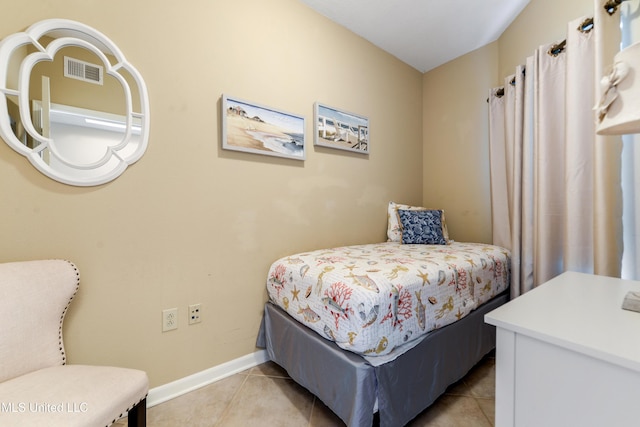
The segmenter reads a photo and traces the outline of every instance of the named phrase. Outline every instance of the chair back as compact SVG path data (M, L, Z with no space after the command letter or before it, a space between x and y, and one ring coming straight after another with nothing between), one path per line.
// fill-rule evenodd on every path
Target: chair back
M42 368L65 364L66 360L63 342L62 327L65 314L79 286L79 272L73 263L63 260L40 260L6 263L0 263L0 382L8 380Z

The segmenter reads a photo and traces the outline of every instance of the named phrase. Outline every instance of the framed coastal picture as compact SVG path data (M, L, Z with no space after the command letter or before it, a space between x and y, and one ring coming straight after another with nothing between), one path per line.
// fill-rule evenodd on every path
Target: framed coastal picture
M346 150L365 154L369 154L369 120L365 117L316 102L314 105L314 144L316 145Z
M282 111L222 94L222 148L225 149L302 160L306 160L306 147L304 134L305 126L305 121L304 117Z

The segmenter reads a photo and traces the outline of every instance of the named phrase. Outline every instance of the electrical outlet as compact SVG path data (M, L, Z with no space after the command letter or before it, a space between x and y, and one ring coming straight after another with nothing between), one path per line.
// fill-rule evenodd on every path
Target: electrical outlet
M178 308L172 308L170 309L166 309L162 311L162 330L163 332L172 330L177 329L178 325Z
M189 322L190 326L191 324L200 323L202 319L201 318L201 304L192 304L194 305L189 305Z

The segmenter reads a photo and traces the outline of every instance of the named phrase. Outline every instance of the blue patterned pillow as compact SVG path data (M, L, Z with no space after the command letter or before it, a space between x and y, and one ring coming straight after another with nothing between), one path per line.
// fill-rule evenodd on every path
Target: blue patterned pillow
M398 213L402 226L402 244L431 244L446 245L447 243L443 235L441 218L442 214L442 210L406 210L398 209Z

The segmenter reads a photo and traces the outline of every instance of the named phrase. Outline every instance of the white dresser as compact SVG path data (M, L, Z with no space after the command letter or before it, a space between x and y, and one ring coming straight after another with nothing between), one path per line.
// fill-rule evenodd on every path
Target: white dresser
M621 309L623 298L629 290L640 291L640 282L572 272L566 272L485 315L485 322L497 326L496 371L496 427L574 427L617 427L640 426L640 313Z

